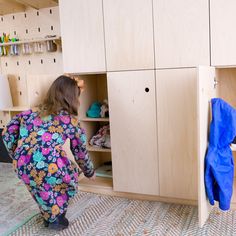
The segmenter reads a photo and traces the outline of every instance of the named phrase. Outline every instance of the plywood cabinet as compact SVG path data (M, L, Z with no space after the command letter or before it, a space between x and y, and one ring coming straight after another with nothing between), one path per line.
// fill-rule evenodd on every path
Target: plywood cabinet
M115 191L157 195L159 194L159 179L158 166L157 143L156 114L155 91L155 83L154 70L148 71L139 71L117 72L112 72L108 73L108 90L111 133L112 156L113 170L113 185Z
M61 28L62 44L63 56L64 72L70 73L103 72L106 70L105 63L105 53L104 38L102 6L102 0L70 0L68 3L68 0L60 0L59 3Z
M209 10L208 1L202 0L194 1L196 0L167 0L153 0L154 23L155 47L156 68L165 68L192 67L200 65L210 65L209 33ZM218 21L221 21L221 17L218 17Z
M197 140L196 135L197 131L196 124L197 117L196 108L196 82L197 70L194 68L190 68L186 69L156 70L156 74L157 113L158 135L159 171L160 195L161 196L186 199L197 199Z
M154 56L153 33L152 8L152 0L103 0L104 8L104 18L105 36L106 48L107 70L110 71L130 70L143 69L154 69Z
M228 0L226 3L224 0L215 0L211 1L210 8L210 12L211 12L210 16L211 30L211 49L212 65L217 66L223 66L236 65L236 46L235 42L236 40L235 25L236 17L235 13L236 7L236 1L232 0Z

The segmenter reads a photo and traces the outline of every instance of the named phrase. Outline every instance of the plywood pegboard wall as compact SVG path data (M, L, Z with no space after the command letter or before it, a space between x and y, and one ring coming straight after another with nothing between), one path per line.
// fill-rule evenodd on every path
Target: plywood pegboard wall
M28 95L31 89L27 84L27 75L63 74L61 46L58 46L57 52L47 52L44 44L43 53L33 53L29 55L24 55L21 51L18 56L13 56L9 55L0 57L0 73L8 75L13 99L14 106L30 106ZM53 35L60 36L60 32L59 7L53 7L51 8L46 8L38 10L30 9L24 12L0 16L0 34L2 37L3 33L10 34L10 38L14 37L18 37L20 41L43 38L48 35ZM33 85L37 87L37 84Z

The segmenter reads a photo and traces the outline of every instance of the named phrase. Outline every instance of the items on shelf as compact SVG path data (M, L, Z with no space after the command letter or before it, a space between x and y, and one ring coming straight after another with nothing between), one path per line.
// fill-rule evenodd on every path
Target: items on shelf
M89 117L94 118L98 118L103 117L101 118L109 117L109 113L108 100L106 99L102 102L104 103L97 102L97 101L92 104L89 108L86 114Z
M8 47L6 47L0 46L0 56L4 56L8 55ZM7 36L4 32L2 37L0 37L0 43L5 43L9 42L9 33Z
M96 176L99 177L103 177L112 178L112 162L110 161L106 161L108 162L104 162L102 166L100 166L97 168L96 169Z
M90 145L102 148L109 148L109 149L111 148L110 139L110 129L109 125L106 125L101 128L100 128L96 134L96 135L93 136L89 142Z
M102 118L109 117L109 112L108 101L106 98L103 102L102 107L101 105L101 110L100 115Z
M10 35L8 34L3 33L3 35L0 39L0 56L4 56L11 55L13 56L18 55L21 53L24 55L29 55L33 53L43 53L45 47L45 51L50 52L56 52L57 50L57 46L60 42L60 38L55 35L48 35L44 38L28 40L20 40L17 38L11 38L10 40Z

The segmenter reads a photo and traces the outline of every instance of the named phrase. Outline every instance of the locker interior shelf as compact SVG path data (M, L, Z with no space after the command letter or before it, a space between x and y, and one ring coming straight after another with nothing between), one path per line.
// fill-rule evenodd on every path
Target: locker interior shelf
M111 152L111 149L106 148L102 148L89 145L87 145L87 150L91 152Z
M108 117L106 118L94 118L84 117L80 119L80 121L87 122L109 122L109 118Z
M79 184L79 188L83 187L87 187L102 188L106 188L111 189L113 186L112 180L111 178L101 177L96 177L95 181L89 180L89 179L84 177L84 178L80 180Z

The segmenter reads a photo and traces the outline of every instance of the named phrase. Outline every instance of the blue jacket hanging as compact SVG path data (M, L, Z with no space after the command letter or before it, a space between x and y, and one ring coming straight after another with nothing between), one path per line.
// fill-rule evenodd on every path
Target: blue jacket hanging
M236 135L236 110L231 106L223 100L218 98L211 99L212 109L212 120L210 126L210 134L207 154L205 160L205 183L207 195L209 199L211 205L214 205L214 200L219 202L220 209L225 210L229 209L233 190L234 170L234 163L231 148L230 150L230 145L233 141Z

